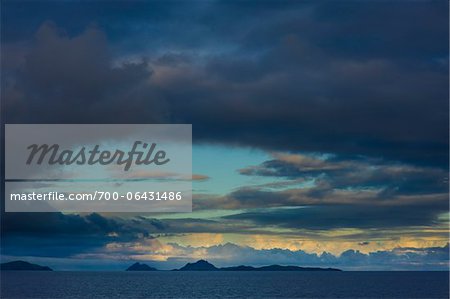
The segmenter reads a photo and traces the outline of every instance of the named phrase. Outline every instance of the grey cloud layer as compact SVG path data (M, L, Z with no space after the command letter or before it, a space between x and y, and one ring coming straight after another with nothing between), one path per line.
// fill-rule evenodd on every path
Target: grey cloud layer
M257 209L232 215L225 218L251 222L260 225L271 225L293 229L366 228L364 229L418 226L431 226L446 223L441 217L449 210L448 197L448 173L440 168L422 167L399 163L393 164L367 158L353 159L340 159L334 156L324 158L312 155L286 154L275 153L274 159L255 166L250 166L240 170L241 175L260 176L282 179L274 183L243 187L225 196L198 198L194 203L197 209ZM300 187L299 185L309 183Z
M186 122L194 124L194 137L196 141L222 142L274 149L330 152L342 154L362 154L448 167L448 103L447 99L448 71L448 34L444 2L423 2L405 5L381 3L324 4L298 3L269 4L208 2L200 1L189 7L142 3L137 7L115 4L106 8L104 19L97 20L101 29L90 29L80 34L80 26L91 24L87 20L97 5L83 4L78 10L87 12L76 22L78 30L67 24L69 35L64 37L48 24L37 28L60 9L69 9L70 4L33 16L36 36L24 35L23 51L17 51L18 41L5 43L3 61L20 61L20 66L10 64L4 82L8 122L159 122ZM15 28L9 19L4 26L7 32L21 29L23 25ZM130 51L129 44L149 45ZM116 20L121 26L112 27L106 20ZM230 15L243 17L230 23ZM135 62L121 64L128 56ZM399 17L408 26L398 26ZM10 5L12 11L18 8Z
M441 168L429 167L422 167L401 163L389 163L382 160L377 160L366 157L361 157L357 159L345 159L337 157L320 158L312 155L290 154L275 154L275 158L258 165L244 168L238 171L243 175L272 177L276 178L314 180L318 198L320 190L326 196L326 191L351 189L356 190L372 189L379 193L380 198L388 199L397 195L431 194L446 193L448 189L448 172Z

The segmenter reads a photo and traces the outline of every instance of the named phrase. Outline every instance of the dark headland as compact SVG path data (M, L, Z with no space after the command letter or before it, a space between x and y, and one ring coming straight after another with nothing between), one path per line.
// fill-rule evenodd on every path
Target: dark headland
M171 271L341 271L343 270L332 268L305 267L293 266L288 266L274 265L258 267L240 265L240 266L218 268L212 264L205 260L200 260L193 263L188 263L184 266L179 269L175 269ZM153 271L158 270L145 264L135 263L125 271ZM147 267L152 270L145 270L146 266Z
M0 270L5 271L53 271L50 267L46 266L43 266L35 264L30 263L25 261L19 261L21 260L17 261L14 261L0 264Z

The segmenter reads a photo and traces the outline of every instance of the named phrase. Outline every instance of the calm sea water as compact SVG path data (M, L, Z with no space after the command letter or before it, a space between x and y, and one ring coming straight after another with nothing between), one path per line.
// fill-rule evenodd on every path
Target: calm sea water
M1 272L1 298L163 298L318 298L449 298L449 272L444 272Z

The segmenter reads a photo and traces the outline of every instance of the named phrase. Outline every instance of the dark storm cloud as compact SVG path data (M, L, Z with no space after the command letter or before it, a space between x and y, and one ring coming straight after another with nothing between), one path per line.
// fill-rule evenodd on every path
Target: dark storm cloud
M283 228L298 229L323 230L341 228L358 228L362 229L383 228L395 228L417 226L430 226L438 224L437 216L442 213L448 210L448 203L442 201L437 205L436 203L430 204L423 203L417 204L410 204L406 206L398 205L378 206L353 204L341 205L318 205L299 208L281 209L273 209L266 211L256 211L227 216L224 218L244 221L251 221L258 225L272 225Z
M444 193L448 192L448 172L440 168L422 167L399 163L387 163L386 161L367 158L363 159L339 159L335 157L323 158L306 155L275 154L275 159L267 161L257 166L250 166L239 170L240 174L254 176L280 177L288 179L304 179L315 180L317 186L329 189L346 189L377 188L380 193L380 198L387 198L397 195L422 194Z
M197 136L213 140L207 135L220 129L220 136L228 142L243 145L248 144L269 149L281 149L330 152L342 154L363 154L416 162L441 162L441 167L446 167L448 105L445 91L448 79L447 74L418 70L413 71L402 69L393 62L385 60L353 61L332 60L321 64L328 58L312 49L305 49L298 37L292 35L281 42L273 55L279 60L273 63L278 69L264 73L257 69L267 67L265 60L253 62L238 62L221 58L222 69L214 65L215 69L222 72L217 80L228 85L229 89L221 88L219 96L225 99L222 107L211 101L204 104L209 114L205 117L194 111L194 117L188 119L194 123L199 118L208 125L197 127ZM311 52L314 57L312 66L304 56ZM227 122L227 127L219 125ZM201 94L205 99L208 94ZM244 82L254 79L249 83Z
M440 168L423 167L400 163L386 163L385 161L365 158L347 159L331 156L273 153L274 158L256 166L249 166L239 170L241 174L251 176L263 176L277 179L277 182L241 187L223 196L196 197L194 201L194 209L257 209L257 211L229 217L243 220L254 220L261 225L266 219L271 226L276 223L301 224L308 228L322 226L322 228L350 227L359 228L380 226L384 227L426 225L433 225L440 222L439 217L448 211L448 173ZM263 211L266 208L280 208L273 210Z
M7 79L3 82L7 121L13 122L15 118L9 116L20 115L21 120L30 123L36 122L65 123L95 122L102 121L108 123L132 122L133 116L140 120L145 118L151 123L165 117L165 105L146 84L151 74L148 64L144 61L136 63L125 63L115 67L111 63L111 59L104 34L93 26L77 37L69 37L52 23L48 22L41 26L36 34L34 47L28 51ZM5 53L4 59L13 54ZM147 108L152 113L147 113ZM6 52L11 51L7 47Z
M58 234L62 233L73 234L91 234L102 233L106 234L115 230L118 229L118 224L113 220L107 219L98 214L91 214L86 216L74 215L70 214L66 215L61 213L2 213L2 219L5 224L2 228L2 232L9 233L27 233Z
M220 106L215 101L202 101L211 116L194 115L192 122L202 117L209 125L199 128L199 136L206 136L213 130L221 130L220 122L229 122L219 135L230 142L282 149L323 151L345 153L363 153L405 160L441 161L445 168L448 144L447 137L448 104L447 99L447 42L440 43L448 40L447 17L439 13L441 4L414 4L406 9L402 6L385 3L364 5L352 3L331 5L332 9L327 10L327 5L306 9L293 12L275 11L261 25L244 27L249 30L242 40L242 52L237 51L231 55L221 55L210 62L208 71L214 75L221 84L227 84L228 89L221 89L224 105ZM411 20L412 26L398 26L397 14L405 20ZM250 47L251 39L256 38L255 47ZM331 17L333 9L338 12Z
M294 229L371 228L386 228L436 225L443 222L439 218L448 211L448 173L440 168L422 167L400 163L386 163L385 161L365 158L349 159L341 159L335 156L326 156L274 153L274 159L255 166L250 166L240 170L240 174L252 176L265 176L285 180L274 183L243 187L223 196L204 198L197 198L194 202L194 209L257 209L225 217L225 219L236 219L244 222L249 221L257 225L279 226Z
M322 32L324 41L339 52L339 54L355 57L361 57L374 55L391 57L407 63L409 59L425 58L424 59L443 57L448 50L448 46L435 42L437 38L444 38L448 34L447 17L442 14L442 10L448 9L448 4L444 1L433 1L418 3L410 3L406 6L404 2L371 1L363 4L357 4L350 2L321 3L316 11L316 17L319 22L331 23L339 21L343 25ZM414 22L402 22L405 20L414 20Z
M228 231L228 224L235 222L241 233L248 232L257 229L270 231L270 227L274 226L296 230L300 229L311 230L322 230L344 228L367 229L384 229L416 227L427 227L444 225L446 220L441 218L449 209L447 194L420 195L414 196L397 196L386 200L380 199L378 193L358 191L352 192L346 192L311 190L264 191L247 188L233 192L226 196L208 200L197 201L194 206L197 210L202 209L247 209L246 211L223 217L219 223L195 226L196 229L214 232ZM224 226L218 229L220 225Z
M66 215L59 213L2 213L2 255L25 255L66 257L76 253L88 251L97 248L101 248L108 239L108 234L118 228L117 224L114 220L106 219L96 213L85 217L78 215Z
M82 215L55 213L2 213L2 255L25 255L47 256L68 257L72 255L87 252L91 252L103 248L107 243L115 241L129 241L138 239L142 237L152 238L148 232L153 230L158 232L160 228L154 220L149 220L144 227L140 227L131 220L124 220L119 217L106 217L96 213L86 215Z
M9 42L19 41L28 39L34 35L36 31L42 24L42 20L51 20L60 24L72 34L78 34L84 30L86 26L95 23L107 28L113 39L125 35L130 32L132 25L137 22L150 19L154 22L161 23L174 17L174 7L164 2L157 2L149 3L145 1L139 1L131 3L123 2L111 2L106 5L101 1L91 1L82 3L75 1L53 2L55 1L11 1L7 0L2 3L2 22L4 26L4 30L2 33L2 41ZM176 7L182 8L183 3L179 2ZM186 4L183 8L189 7Z
M135 5L120 3L76 3L72 2L55 5L47 5L48 9L26 9L9 2L3 11L10 10L17 18L5 18L3 31L7 42L3 52L3 61L19 54L20 43L11 41L7 36L20 36L25 43L22 58L12 59L22 62L21 66L9 68L2 90L7 110L7 122L122 122L126 123L171 122L193 123L195 141L221 142L273 149L330 152L345 155L361 154L424 164L432 164L447 168L448 156L448 34L446 2L385 3L381 2L322 3L310 2L208 2L200 1L190 5L156 2L140 2ZM42 22L52 19L69 32L66 37ZM61 11L72 9L79 19L63 20ZM134 63L122 64L116 60L131 55ZM169 66L165 57L184 57L181 64L172 59ZM95 22L103 30L82 29ZM22 23L17 20L32 15L31 21ZM168 69L162 70L160 63L165 61Z

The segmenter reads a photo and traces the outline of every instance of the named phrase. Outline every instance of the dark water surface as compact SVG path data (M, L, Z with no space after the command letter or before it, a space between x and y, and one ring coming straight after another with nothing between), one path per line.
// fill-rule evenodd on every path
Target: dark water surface
M1 298L159 298L344 298L449 298L449 272L443 272L168 272L164 271L158 272L45 272L3 271L1 275Z

